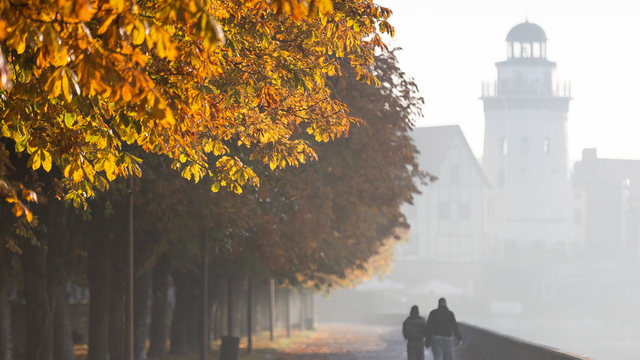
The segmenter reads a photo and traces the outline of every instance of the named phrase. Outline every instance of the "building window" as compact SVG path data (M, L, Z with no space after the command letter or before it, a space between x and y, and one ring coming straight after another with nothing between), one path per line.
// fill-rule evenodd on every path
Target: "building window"
M507 139L503 139L502 144L502 154L506 156L508 152L508 143Z
M545 155L549 154L549 141L548 139L544 139L543 142L543 152Z
M457 165L451 165L450 168L450 181L452 184L456 184L459 183L460 174L459 173L459 166Z
M504 180L505 174L503 169L500 169L498 172L498 174L497 183L499 187L503 187L505 182Z
M529 153L529 142L528 138L522 138L521 143L521 151L522 155L528 155Z
M440 203L439 210L439 218L442 220L449 220L451 216L451 208L449 203Z

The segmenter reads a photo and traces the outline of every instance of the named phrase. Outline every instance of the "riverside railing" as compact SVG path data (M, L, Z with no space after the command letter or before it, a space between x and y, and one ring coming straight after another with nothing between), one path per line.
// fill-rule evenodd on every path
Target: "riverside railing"
M465 348L459 351L461 360L595 360L591 358L542 345L532 343L467 324L461 323L460 328L461 332L466 344Z

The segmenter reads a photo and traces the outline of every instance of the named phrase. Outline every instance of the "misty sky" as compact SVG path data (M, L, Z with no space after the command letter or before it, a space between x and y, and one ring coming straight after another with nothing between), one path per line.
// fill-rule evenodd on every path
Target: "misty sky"
M426 102L425 117L417 121L417 126L432 126L448 124L460 124L476 156L481 158L484 126L483 102L479 99L482 81L494 81L496 76L495 62L506 59L506 35L514 25L528 20L541 26L547 33L547 58L557 63L556 78L561 81L571 81L573 100L570 105L568 126L570 165L580 159L583 147L597 147L599 158L617 158L640 159L640 24L640 0L581 1L569 0L377 0L378 4L392 8L393 12L392 23L396 29L396 35L391 44L405 49L399 55L402 69L414 77Z

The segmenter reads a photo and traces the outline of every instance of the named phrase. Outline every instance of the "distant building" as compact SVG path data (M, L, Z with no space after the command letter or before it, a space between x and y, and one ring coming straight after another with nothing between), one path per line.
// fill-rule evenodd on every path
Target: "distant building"
M512 28L507 36L507 60L497 63L497 82L492 85L484 84L483 95L485 118L485 129L483 159L483 169L492 187L486 200L485 224L486 240L494 255L501 258L511 252L535 250L565 249L571 245L574 235L572 196L567 150L567 116L570 99L570 87L566 85L561 87L554 80L555 63L546 58L546 35L542 27L526 21Z
M420 168L438 177L437 181L421 188L422 194L415 197L414 204L405 206L403 210L411 227L410 234L410 242L399 246L395 251L398 261L409 260L428 260L467 261L481 259L483 252L483 197L488 187L488 183L460 128L456 125L414 129L412 136L417 147L420 152L419 159Z
M598 159L596 149L584 149L582 155L582 160L575 163L573 178L573 185L577 203L582 202L583 206L575 206L576 222L582 238L578 240L583 244L584 255L590 260L609 261L619 262L626 260L640 260L640 160Z

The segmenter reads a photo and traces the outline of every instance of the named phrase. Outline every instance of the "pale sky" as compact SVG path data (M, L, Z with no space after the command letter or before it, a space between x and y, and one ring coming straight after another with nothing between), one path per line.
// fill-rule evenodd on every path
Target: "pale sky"
M460 125L472 149L479 159L482 155L484 121L483 106L480 98L482 81L494 81L496 77L495 62L506 59L506 35L511 28L526 19L541 26L547 34L547 58L557 63L556 78L561 81L571 81L573 100L570 104L568 118L568 145L571 166L580 159L583 148L597 148L599 158L640 159L640 0L438 0L379 0L375 2L394 10L391 20L396 29L396 35L390 44L404 49L399 55L401 68L415 79L426 102L424 109L425 117L417 121L417 126Z

